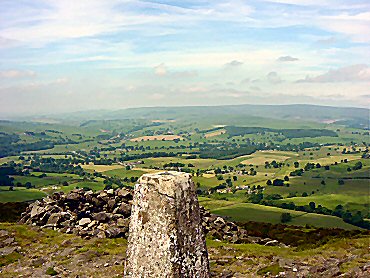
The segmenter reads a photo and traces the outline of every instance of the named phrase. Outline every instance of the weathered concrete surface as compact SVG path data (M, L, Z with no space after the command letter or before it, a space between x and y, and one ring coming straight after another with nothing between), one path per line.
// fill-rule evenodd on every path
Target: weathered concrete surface
M175 277L209 277L209 264L205 241L201 223L199 206L193 183L190 174L170 171L154 174L146 174L141 177L135 187L131 218L126 262L125 267L125 277L135 278L140 277L164 277L168 278Z

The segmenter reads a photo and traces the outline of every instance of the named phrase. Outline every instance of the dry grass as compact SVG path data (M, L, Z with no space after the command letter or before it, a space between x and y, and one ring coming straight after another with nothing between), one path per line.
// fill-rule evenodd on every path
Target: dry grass
M274 160L278 162L282 162L291 158L290 156L281 155L270 153L257 152L257 153L247 156L246 155L246 159L241 162L242 164L249 165L251 164L256 165L264 165L266 161L271 162Z
M226 133L226 130L224 129L219 129L221 130L217 130L213 132L208 133L203 136L206 138L208 138L224 134Z
M125 167L121 165L98 165L90 164L88 165L81 165L81 167L85 170L95 170L97 172L103 172L117 169L121 169Z
M160 140L168 141L172 141L176 139L180 139L180 140L184 139L180 136L176 135L155 135L153 136L143 136L130 139L131 142L134 142L149 141L157 140L162 141Z
M152 173L163 172L163 170L159 170L147 168L135 167L134 170L141 171L148 173Z
M215 174L206 174L208 173L201 175L206 178L211 178L215 177Z
M310 161L314 161L315 163L319 163L323 165L328 165L336 162L340 162L341 160L346 159L349 161L360 159L358 155L334 155L332 156L318 158L311 160L305 159L297 160L301 163L302 161L302 163Z

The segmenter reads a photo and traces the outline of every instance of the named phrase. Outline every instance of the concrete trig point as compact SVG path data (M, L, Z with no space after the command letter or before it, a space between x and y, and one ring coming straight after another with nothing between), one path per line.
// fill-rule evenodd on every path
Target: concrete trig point
M209 277L209 265L205 239L201 224L199 207L193 181L192 182L190 174L171 171L154 174L146 174L141 177L135 188L130 225L127 254L124 277L136 278L141 277L164 277L168 278L177 277L197 277L202 278Z

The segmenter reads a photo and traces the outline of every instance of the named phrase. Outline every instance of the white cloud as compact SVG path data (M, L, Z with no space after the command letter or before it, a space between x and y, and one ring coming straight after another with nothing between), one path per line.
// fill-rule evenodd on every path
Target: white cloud
M224 66L228 68L232 68L239 67L243 65L243 62L236 60L232 60L232 61L225 64Z
M346 13L342 14L326 16L322 16L318 18L318 23L321 28L338 33L344 34L352 38L353 41L358 42L370 42L370 10L369 12L365 12L353 14Z
M130 5L136 1L126 1L120 0L104 1L96 0L82 1L66 0L60 1L44 0L42 6L29 11L27 6L20 3L13 8L18 10L12 12L10 16L13 21L10 21L5 28L1 28L0 35L5 38L10 40L14 40L26 43L30 43L37 46L65 39L69 39L94 36L111 32L128 29L132 26L154 22L160 23L167 20L159 15L141 15L134 12L130 12ZM25 22L19 20L23 17Z
M353 65L336 69L332 69L325 73L317 76L312 77L308 76L304 79L298 80L299 83L305 82L316 83L324 83L329 82L333 83L340 82L361 82L370 81L370 66L363 64L359 64L357 65Z
M167 68L164 63L162 63L160 64L155 67L154 68L154 73L159 76L163 76L167 75L167 70L168 72Z
M9 1L10 11L6 10L2 12L3 22L0 35L3 40L21 42L28 45L38 47L48 43L68 39L83 38L132 30L139 31L147 36L156 36L181 32L184 27L195 26L203 22L213 21L242 23L249 27L267 28L271 27L304 25L305 26L315 26L322 29L344 34L357 41L370 41L369 12L370 5L365 3L353 3L349 4L344 1L336 0L311 1L307 0L271 0L265 2L274 2L282 4L291 4L299 6L291 10L284 8L253 6L245 1L238 0L226 1L202 1L196 5L188 7L181 7L174 4L167 4L133 0L112 0L108 1L94 0L83 0L79 1L71 0L56 1L52 0L43 0L37 4L31 5L26 2ZM355 12L362 6L363 13ZM317 12L317 7L323 9L323 13Z
M184 71L176 71L171 73L171 77L174 78L194 78L198 76L198 72L194 70L186 70Z
M64 78L57 78L54 82L53 80L52 84L64 84L68 83L69 79L68 81L68 78L62 77Z
M150 99L155 100L160 100L166 97L165 96L164 94L157 93L153 93L155 94L150 94L149 97Z
M34 71L24 70L8 70L6 71L0 71L0 78L12 78L17 79L21 78L34 77L36 76L36 73Z
M185 22L189 25L202 20L221 20L245 22L252 20L248 17L254 10L242 1L223 1L216 4L212 3L207 3L189 8L184 8L174 5L132 0L112 0L108 1L94 0L83 0L79 1L71 0L56 1L52 0L43 0L42 2L34 5L16 2L10 2L10 6L14 5L13 10L2 12L6 23L0 30L0 36L6 40L12 40L38 47L49 43L67 39L89 37L116 32L135 30L146 32L149 36L166 34L176 32L176 28L172 27L174 23Z
M359 1L356 3L346 1L336 0L310 1L309 0L271 0L266 2L272 2L282 4L289 4L293 6L265 8L259 12L264 16L263 20L257 21L256 26L262 28L266 28L270 27L275 28L279 27L302 26L309 28L315 27L328 32L334 32L333 36L344 36L346 40L363 43L370 42L370 2L366 1Z
M251 81L251 79L249 78L245 78L240 81L240 85L245 85L250 83Z
M281 77L276 73L278 72L269 72L266 76L268 82L272 83L273 84L277 84L282 82L282 81Z
M37 103L38 90L46 95L58 107L61 96L68 91L71 97L64 98L65 105L69 102L76 107L116 107L120 105L135 106L162 104L165 95L165 104L207 104L211 98L213 104L232 103L236 98L241 101L252 101L244 90L259 96L261 100L274 99L274 94L290 96L292 101L299 102L312 95L312 99L343 97L347 102L363 104L363 99L357 103L357 95L368 95L369 65L370 45L356 42L370 42L369 20L370 16L370 4L366 5L366 0L353 3L343 0L324 0L320 1L298 0L244 1L197 1L183 2L176 7L177 1L161 1L165 3L130 0L58 0L22 1L0 0L0 50L1 58L0 87L7 89L7 96L16 106L20 99ZM29 95L13 94L12 88L15 84ZM28 80L37 73L17 69L37 69L41 78ZM85 101L87 94L94 96ZM343 82L339 88L337 82Z
M326 7L336 9L351 9L349 8L355 9L367 7L370 6L366 2L366 1L355 3L357 2L349 2L345 0L292 0L266 0L266 2L285 4L307 7Z
M336 37L332 36L330 37L322 38L317 40L316 42L319 44L326 45L330 45L334 44L339 40Z
M277 60L277 61L282 62L291 62L298 61L299 59L295 57L289 56L280 56Z

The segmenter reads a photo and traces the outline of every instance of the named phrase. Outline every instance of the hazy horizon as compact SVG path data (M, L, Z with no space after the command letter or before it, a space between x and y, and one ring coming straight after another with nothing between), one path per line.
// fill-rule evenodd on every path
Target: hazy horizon
M24 121L28 118L30 121L34 121L46 119L61 119L66 116L75 115L83 115L97 113L99 118L103 115L98 113L113 113L133 109L133 110L138 109L160 109L183 108L197 108L220 107L225 107L252 106L261 107L270 106L272 107L289 106L297 107L302 106L313 107L347 109L356 109L367 110L370 114L370 108L366 107L346 106L321 105L317 104L296 103L288 104L255 104L244 103L240 104L235 104L205 105L176 105L168 106L164 105L152 106L136 106L123 108L113 109L95 109L79 110L62 112L48 113L29 113L13 115L2 115L0 112L0 121L14 121ZM90 118L93 120L96 118L92 117ZM265 118L269 118L268 116Z
M94 110L113 110L140 107L226 105L247 104L308 104L332 106L369 108L370 85L370 2L363 0L348 1L340 0L306 1L302 0L226 1L135 1L128 0L54 1L50 0L30 1L16 1L4 0L0 4L0 118L31 115L45 115Z

